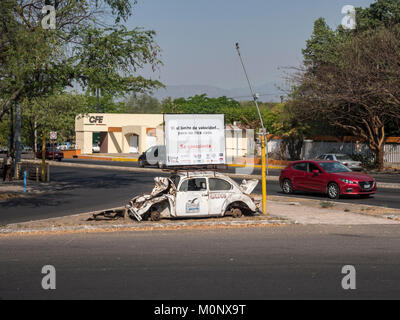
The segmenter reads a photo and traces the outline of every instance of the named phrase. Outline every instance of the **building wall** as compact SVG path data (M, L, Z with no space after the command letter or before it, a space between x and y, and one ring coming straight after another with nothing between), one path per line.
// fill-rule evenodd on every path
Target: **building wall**
M76 148L81 150L82 154L88 154L92 153L92 132L107 132L108 153L130 153L129 139L132 134L138 135L138 153L144 152L147 148L147 133L149 128L155 129L163 124L163 114L108 114L95 113L84 115L78 115L75 120L76 142Z

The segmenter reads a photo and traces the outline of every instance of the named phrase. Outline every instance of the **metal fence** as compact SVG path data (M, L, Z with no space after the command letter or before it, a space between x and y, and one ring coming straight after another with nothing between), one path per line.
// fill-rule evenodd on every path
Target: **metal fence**
M384 149L384 161L387 163L400 163L400 145L398 144L385 144Z

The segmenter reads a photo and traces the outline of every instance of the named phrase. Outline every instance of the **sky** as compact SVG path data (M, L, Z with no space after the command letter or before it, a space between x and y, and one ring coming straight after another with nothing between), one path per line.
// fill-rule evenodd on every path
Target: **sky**
M162 60L164 64L159 71L152 73L148 67L140 74L160 80L166 85L210 85L226 89L241 88L247 85L235 47L235 43L239 42L241 50L251 82L255 86L260 86L266 83L273 83L279 85L284 82L284 67L299 66L302 60L301 50L312 33L314 20L323 16L332 28L336 28L341 22L344 16L341 12L343 5L352 5L356 7L367 7L374 1L368 0L202 0L139 0L131 17L126 24L129 28L142 27L155 30L157 34L156 39L162 50Z

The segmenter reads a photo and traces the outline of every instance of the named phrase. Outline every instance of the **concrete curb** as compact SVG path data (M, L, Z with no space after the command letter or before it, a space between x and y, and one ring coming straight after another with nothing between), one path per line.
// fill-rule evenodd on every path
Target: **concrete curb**
M209 222L205 221L199 222L179 222L157 223L141 223L97 225L93 226L86 225L78 226L54 227L17 230L0 229L0 235L22 235L27 234L50 233L81 232L99 232L122 231L136 231L159 230L181 230L194 228L211 227L219 228L228 227L255 227L285 225L290 225L295 223L290 220L278 219L272 220L248 220L226 221L217 222L215 221Z
M55 161L48 161L52 166L67 167L72 167L94 169L113 170L117 171L132 172L146 172L161 173L168 174L167 170L163 172L161 169L152 168L125 167L120 166L98 165L92 164L70 163L61 162ZM260 180L261 176L259 175L247 174L225 173L225 175L233 178L244 179L256 179ZM400 184L378 182L377 184L378 188L385 189L400 189ZM267 176L267 181L279 181L279 176ZM23 160L25 161L35 163L42 163L37 160Z

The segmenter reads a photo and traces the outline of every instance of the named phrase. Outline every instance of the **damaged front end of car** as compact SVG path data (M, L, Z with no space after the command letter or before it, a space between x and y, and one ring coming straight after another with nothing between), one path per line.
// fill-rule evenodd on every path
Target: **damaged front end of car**
M135 218L139 221L146 220L158 221L162 218L167 218L173 216L173 209L175 206L176 186L169 178L159 177L154 178L155 186L150 194L137 196L131 199L126 207L131 218Z

